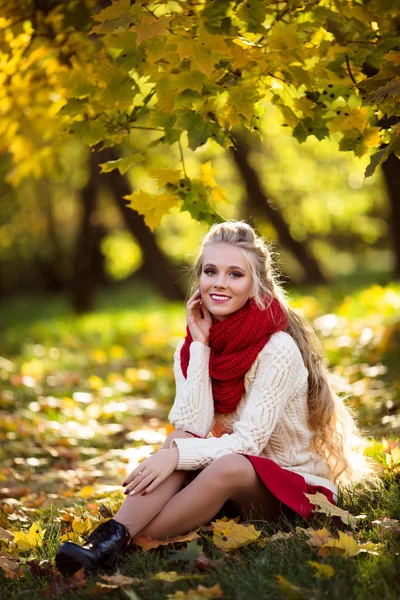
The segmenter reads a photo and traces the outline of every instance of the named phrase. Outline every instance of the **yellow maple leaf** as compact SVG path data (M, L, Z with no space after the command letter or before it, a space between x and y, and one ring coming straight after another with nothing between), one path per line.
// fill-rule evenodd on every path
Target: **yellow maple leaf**
M42 546L45 530L40 529L40 527L37 523L33 523L30 528L28 532L18 531L14 533L14 543L16 547L20 550L31 550L38 547Z
M302 589L289 581L281 575L277 574L276 577L281 591L284 596L292 600L302 600L307 597L304 594Z
M327 579L331 577L335 574L335 570L334 569L331 565L318 563L317 561L308 560L307 563L315 569L315 574L314 572L315 577L323 579Z
M316 103L312 101L305 97L301 98L296 98L293 100L293 104L295 108L297 111L301 111L305 117L307 117L314 118L314 114L312 108L316 106Z
M230 203L230 202L227 197L224 189L219 187L220 186L216 186L212 188L210 193L215 202L220 202L224 201Z
M346 116L340 116L335 118L330 122L329 127L329 133L341 132L356 129L361 133L363 132L367 124L367 115L368 111L363 108L356 108Z
M145 15L141 17L138 25L132 26L129 30L136 32L137 36L137 45L139 46L142 41L153 38L155 36L163 36L167 34L171 18L163 17L157 18L149 15Z
M83 534L88 532L92 530L93 529L93 525L91 521L88 517L84 520L80 518L77 517L73 519L72 526L73 531L79 534Z
M174 184L178 184L180 179L180 172L176 171L177 170L171 169L154 168L149 171L150 175L156 179L159 187L163 187L168 183Z
M81 544L85 541L83 539L78 533L74 532L68 532L66 533L60 537L60 542L69 541L79 544Z
M199 585L197 589L193 589L186 592L179 590L172 594L168 594L166 598L173 600L197 600L211 598L219 598L223 597L223 591L218 583L209 588Z
M200 171L201 175L200 178L204 186L207 186L212 187L216 186L216 183L214 179L214 176L216 172L213 168L210 160L207 162L200 165Z
M177 196L170 194L151 194L142 190L138 191L123 197L129 201L128 206L136 210L143 215L146 223L151 230L160 225L163 216L169 212L170 208L174 207L181 203L181 199Z
M213 531L213 541L216 546L222 549L227 550L235 549L254 542L260 537L261 531L255 529L254 525L245 525L239 524L232 520L226 522L219 520L212 523Z
M321 547L318 553L321 556L325 557L335 553L341 554L347 557L354 556L358 554L360 550L356 540L352 537L347 535L342 532L339 532L339 539L332 537Z
M76 495L83 498L88 498L92 496L94 492L94 488L91 486L85 486L79 491L80 492Z

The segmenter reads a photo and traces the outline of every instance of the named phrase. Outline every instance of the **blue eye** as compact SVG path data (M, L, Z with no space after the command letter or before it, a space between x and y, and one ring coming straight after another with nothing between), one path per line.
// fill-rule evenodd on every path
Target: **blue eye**
M208 275L211 273L215 273L216 272L212 269L207 269L203 272ZM235 272L230 273L233 275L237 275L235 276L240 277L243 275L241 273Z

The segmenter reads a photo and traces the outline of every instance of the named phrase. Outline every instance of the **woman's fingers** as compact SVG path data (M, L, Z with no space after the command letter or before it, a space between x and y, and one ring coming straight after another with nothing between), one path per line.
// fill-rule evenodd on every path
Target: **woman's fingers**
M148 493L154 490L163 480L161 477L157 477L157 478L153 480L153 482L145 489L146 493Z
M154 474L150 474L144 477L140 476L141 477L135 477L135 479L125 488L124 492L127 496L127 494L133 495L133 493L137 493L143 490L146 486L150 484L154 478Z

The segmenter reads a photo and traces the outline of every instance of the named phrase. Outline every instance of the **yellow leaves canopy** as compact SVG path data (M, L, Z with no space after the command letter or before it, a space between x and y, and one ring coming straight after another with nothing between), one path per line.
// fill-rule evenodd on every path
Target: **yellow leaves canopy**
M123 197L129 201L128 206L143 214L147 225L152 229L160 225L163 216L172 208L179 205L181 203L181 199L177 195L163 194L151 194L142 190L125 196Z

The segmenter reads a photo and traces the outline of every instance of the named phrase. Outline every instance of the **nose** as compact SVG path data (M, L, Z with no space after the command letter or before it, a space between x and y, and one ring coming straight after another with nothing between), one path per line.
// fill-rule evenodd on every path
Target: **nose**
M225 280L225 276L223 273L219 273L216 280L215 287L220 288L226 288Z

